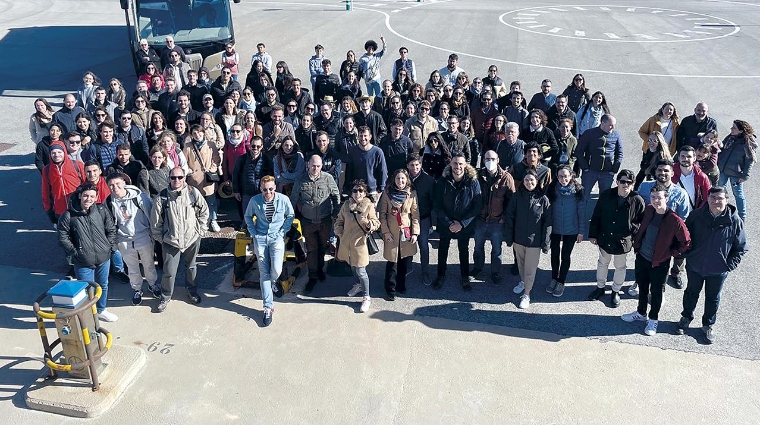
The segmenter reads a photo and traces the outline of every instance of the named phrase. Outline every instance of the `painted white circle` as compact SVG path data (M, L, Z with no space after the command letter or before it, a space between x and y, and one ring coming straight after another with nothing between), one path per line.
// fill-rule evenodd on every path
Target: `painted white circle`
M610 5L560 5L523 8L503 13L498 19L505 25L523 31L549 36L596 41L639 43L666 43L710 40L729 36L737 33L741 29L738 25L726 19L700 13L663 8ZM638 28L631 31L626 28Z

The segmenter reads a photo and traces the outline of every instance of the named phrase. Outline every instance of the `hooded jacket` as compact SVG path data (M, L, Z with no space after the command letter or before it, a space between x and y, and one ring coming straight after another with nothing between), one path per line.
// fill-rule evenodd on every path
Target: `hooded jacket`
M150 224L150 215L152 207L152 203L148 195L133 185L126 185L125 188L127 193L123 198L119 199L112 195L107 198L105 204L117 228L117 242L121 243L132 242L137 246L142 246L152 243L152 238Z
M78 197L72 197L68 209L61 215L57 226L59 242L67 255L71 257L74 265L84 267L91 267L99 265L110 259L111 252L116 249L116 228L110 215L101 204L93 204L86 212L82 208L81 203Z
M56 164L51 162L42 169L42 174L41 195L43 207L52 220L53 214L59 216L67 210L69 197L85 181L84 164L80 162L74 163L68 156L64 154L64 158L61 164ZM66 152L66 148L58 142L54 142L58 145Z
M483 199L476 169L466 164L463 179L456 183L450 165L445 168L441 177L436 184L435 208L439 223L439 227L446 229L455 221L460 222L463 227L468 227L480 212L482 208Z

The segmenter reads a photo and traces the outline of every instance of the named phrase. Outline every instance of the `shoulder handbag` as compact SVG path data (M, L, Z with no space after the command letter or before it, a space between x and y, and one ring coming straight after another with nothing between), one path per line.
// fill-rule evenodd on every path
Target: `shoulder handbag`
M193 150L203 172L204 172L205 180L208 183L218 183L221 179L218 173L212 172L207 171L204 166L196 146L193 146Z
M376 241L373 236L371 232L365 232L366 242L367 247L369 255L373 255L379 252L379 248ZM361 225L355 213L353 216L359 227L364 231L364 226Z

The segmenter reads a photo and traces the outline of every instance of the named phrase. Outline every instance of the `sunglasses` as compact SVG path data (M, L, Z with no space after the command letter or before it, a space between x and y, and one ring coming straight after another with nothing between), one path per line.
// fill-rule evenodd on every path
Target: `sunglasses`
M626 180L619 180L618 183L622 185L626 185L627 186L632 184L633 182L634 181Z
M105 114L95 114L96 117L104 117L107 115Z
M81 141L69 141L68 144L71 145L81 144Z
M222 72L222 74L227 75L231 75L231 72Z
M264 188L263 187L262 192L274 192L275 190L275 188Z
M178 176L172 175L171 177L170 175L171 180L180 180L184 179L184 176Z
M286 106L290 107L294 107L293 108L298 106L294 104L290 104Z
M352 193L364 193L364 190L362 189L352 189Z
M431 109L429 108L423 107L418 109L422 110L420 111L428 111Z
M252 149L256 149L256 150L264 148L263 147L263 145L253 145L252 143L251 148Z
M242 130L237 130L233 129L232 131L231 129L231 133L241 133Z
M128 120L130 120L133 118L131 117L121 117L121 120L126 120L124 121Z

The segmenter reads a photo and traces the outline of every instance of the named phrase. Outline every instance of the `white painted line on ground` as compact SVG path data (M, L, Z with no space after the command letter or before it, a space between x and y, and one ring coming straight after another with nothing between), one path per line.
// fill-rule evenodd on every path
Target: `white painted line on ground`
M720 23L712 22L710 23L699 23L699 25L708 26L722 26L726 24Z
M566 9L556 8L548 8L548 10L550 10L560 12L567 12L567 10Z
M585 31L576 30L575 32L575 36L581 37L585 37Z
M663 13L663 11L661 10L655 10L650 13L655 14Z
M533 25L527 27L529 28L537 28L544 27L547 25L541 24L537 25Z
M697 25L692 28L694 29L704 29L708 28L708 27ZM709 27L710 29L715 30L722 30L726 28L724 27Z
M531 16L535 17L536 16L540 16L540 14L534 13L520 13L517 15L527 16Z
M482 60L514 65L545 69L566 71L575 73L579 72L593 74L654 77L677 78L714 79L732 79L730 80L756 79L760 80L760 75L716 75L694 74L666 74L614 71L595 69L584 69L576 67L568 67L552 65L548 65L525 62L521 62L463 52L456 49L440 47L411 38L401 34L392 27L390 23L391 15L381 10L374 9L356 8L358 10L364 10L379 13L385 16L385 24L387 29L396 36L409 42L425 47L447 53L457 53L458 55ZM502 18L508 13L504 13L499 18L502 23L506 24ZM254 3L275 4L285 4L283 3L259 2Z
M399 11L401 10L397 9L390 12L394 13L401 12Z
M605 35L611 39L620 39L620 37L613 33L604 33L604 35Z
M513 20L532 20L536 18L528 17L524 17L516 16L518 17L513 17Z
M573 8L580 11L585 11L588 9L578 6L574 6Z
M675 33L667 32L662 34L667 35L668 35L680 38L688 38L691 36L687 35Z
M551 13L551 12L543 10L534 10L534 12L544 14Z
M605 11L611 11L611 9L607 7L601 7L598 9Z
M682 13L678 14L672 14L668 16L675 17L687 16L689 15L685 13Z
M517 24L536 24L539 22L535 21L519 21L521 22L517 22Z
M627 7L626 12L635 12L636 8L628 8Z
M685 20L690 21L707 20L707 18L701 17L697 18L685 18Z
M710 35L713 33L702 31L684 30L682 32L686 33L701 34L706 35Z
M649 40L656 40L659 38L646 34L634 34L634 36L642 38Z
M562 28L556 27L553 28L547 31L550 33L557 33L562 30Z

